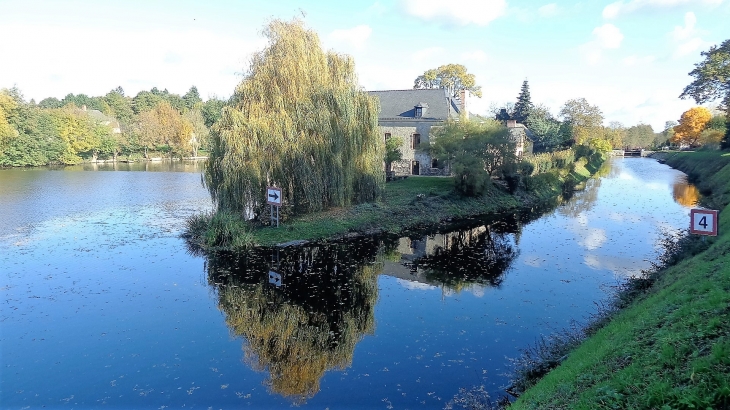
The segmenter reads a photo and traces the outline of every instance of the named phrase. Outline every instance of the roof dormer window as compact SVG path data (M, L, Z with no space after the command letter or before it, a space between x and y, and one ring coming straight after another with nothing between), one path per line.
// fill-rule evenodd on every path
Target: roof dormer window
M420 102L422 103L420 103L414 107L415 117L416 118L421 118L425 115L428 108L428 104Z

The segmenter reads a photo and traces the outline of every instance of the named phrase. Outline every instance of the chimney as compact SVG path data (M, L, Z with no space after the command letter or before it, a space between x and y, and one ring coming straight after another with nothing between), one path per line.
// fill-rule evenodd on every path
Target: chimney
M507 128L516 128L517 121L515 120L507 120L506 123Z
M459 93L459 108L460 112L464 115L467 120L469 117L467 101L469 97L469 90L465 90L461 89Z

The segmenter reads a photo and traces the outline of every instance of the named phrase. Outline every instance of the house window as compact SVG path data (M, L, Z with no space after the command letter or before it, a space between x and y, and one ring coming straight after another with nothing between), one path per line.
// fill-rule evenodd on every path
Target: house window
M421 118L422 116L422 107L416 107L415 110L415 117L417 118Z
M384 136L385 141L388 141L391 137L391 133L385 133Z
M420 143L421 142L420 138L420 134L413 134L411 140L411 147L412 149L416 149Z
M435 158L433 158L431 164L431 168L438 168L438 160Z

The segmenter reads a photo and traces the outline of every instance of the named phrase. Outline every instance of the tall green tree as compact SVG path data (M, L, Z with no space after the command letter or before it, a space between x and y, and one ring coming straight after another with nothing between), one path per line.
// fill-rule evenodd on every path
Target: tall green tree
M219 120L222 114L223 107L226 105L226 101L213 96L203 103L201 108L201 112L204 118L205 125L210 128Z
M548 152L556 150L566 144L565 137L561 129L561 123L552 114L546 106L542 105L537 105L532 108L525 124L533 134L533 150L537 152Z
M198 104L202 103L202 99L199 94L198 90L196 86L192 86L187 93L182 96L185 106L186 110L191 110Z
M599 107L589 104L585 98L568 100L563 106L560 111L560 116L569 127L572 138L578 144L584 144L594 138L599 138L602 133L603 114Z
M534 106L531 100L528 82L527 80L524 80L516 103L514 109L513 119L519 123L526 124L529 117Z
M144 91L144 90L138 93L132 100L132 106L134 113L138 115L142 113L150 110L155 108L158 104L164 100L159 92ZM153 90L157 90L155 87Z
M628 128L626 131L626 138L624 146L631 148L647 148L652 145L655 137L654 131L651 125L640 123Z
M391 172L392 162L398 161L402 159L402 153L401 148L404 140L400 137L392 137L385 141L385 149L386 151L385 156L386 172Z
M695 64L695 69L688 74L694 78L694 81L685 88L679 98L686 98L691 97L699 104L720 99L726 114L726 124L725 135L720 145L724 149L730 148L730 39L724 41L718 46L713 46L707 51L700 52L704 60Z
M292 213L303 213L376 199L384 182L383 160L385 144L377 131L378 101L363 91L357 80L354 63L351 57L323 51L318 36L298 20L288 21L274 20L263 30L269 45L253 56L247 77L237 86L229 107L225 107L211 137L211 152L205 168L205 182L218 209L241 213L263 211L266 203L265 189L268 184L283 188L284 203Z
M63 104L61 101L54 97L49 97L42 100L37 104L41 108L51 109L56 108L60 108Z
M454 177L456 191L468 196L478 196L484 193L492 184L491 177L504 174L516 164L515 144L510 140L508 129L496 121L492 120L484 122L466 121L450 122L434 131L435 142L430 148L430 154L444 164L448 164Z
M451 96L458 97L461 90L467 90L472 94L481 98L482 95L481 86L476 85L475 74L468 73L465 66L458 64L447 64L434 69L426 70L423 75L417 77L414 81L414 89L422 89L437 88L446 89Z

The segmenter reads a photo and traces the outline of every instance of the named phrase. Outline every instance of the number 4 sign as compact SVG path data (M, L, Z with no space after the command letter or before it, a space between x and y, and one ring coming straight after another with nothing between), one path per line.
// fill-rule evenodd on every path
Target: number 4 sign
M718 214L717 210L696 209L692 209L690 215L690 233L702 235L717 236Z

